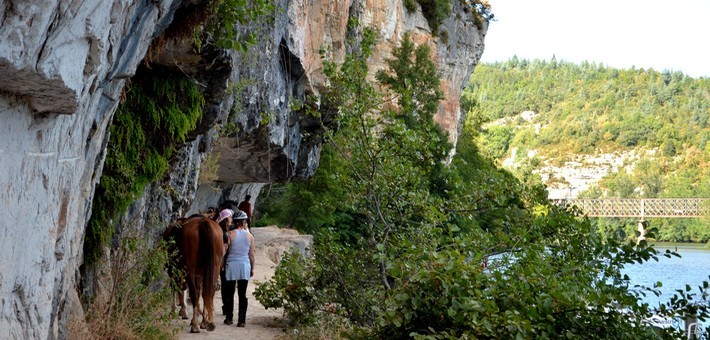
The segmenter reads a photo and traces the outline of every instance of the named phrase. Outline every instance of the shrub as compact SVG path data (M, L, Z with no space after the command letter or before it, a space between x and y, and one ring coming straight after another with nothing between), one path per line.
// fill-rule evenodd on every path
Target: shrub
M403 0L403 5L408 12L412 12L416 10L416 2L420 5L424 16L429 24L433 34L436 35L439 33L438 28L443 21L445 19L451 15L451 4L450 0ZM458 0L462 2L464 13L471 11L477 28L482 28L483 22L492 20L493 16L490 6L486 0Z
M104 299L97 299L89 304L86 313L86 327L80 327L76 322L70 326L69 338L74 339L169 339L174 337L178 330L172 322L177 316L172 310L173 290L169 284L165 269L169 256L164 243L153 245L148 242L144 236L135 231L132 235L123 235L120 246L113 250L110 265L110 280L105 283L108 296Z

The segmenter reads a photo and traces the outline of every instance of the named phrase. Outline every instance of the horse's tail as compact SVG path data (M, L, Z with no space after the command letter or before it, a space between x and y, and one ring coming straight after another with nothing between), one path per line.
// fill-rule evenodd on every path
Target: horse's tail
M199 231L199 265L203 270L202 286L204 291L210 291L214 290L214 278L216 262L215 259L215 248L221 245L216 244L212 227L207 219L200 220Z

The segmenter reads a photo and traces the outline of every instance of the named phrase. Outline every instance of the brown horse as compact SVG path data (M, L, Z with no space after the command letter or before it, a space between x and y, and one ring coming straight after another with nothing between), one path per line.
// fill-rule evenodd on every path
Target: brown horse
M178 240L183 236L179 230L189 219L196 217L202 217L214 220L217 208L209 207L206 211L201 211L186 218L179 218L174 222L169 224L166 228L163 234L163 238L167 245L167 249L171 257L167 264L167 270L173 285L175 285L175 299L173 302L173 311L175 311L175 301L177 305L180 308L178 314L181 319L188 319L186 308L185 296L185 292L188 288L184 275L186 269L177 245Z
M165 231L164 235L165 239L174 239L178 254L178 268L184 270L186 275L185 280L193 307L193 317L191 323L191 333L199 333L201 328L211 331L215 329L214 316L214 302L215 286L218 278L224 251L223 234L219 225L210 219L199 217L187 219L181 227L175 226ZM198 328L197 318L200 313L199 306L199 299L201 295L204 304L203 319Z

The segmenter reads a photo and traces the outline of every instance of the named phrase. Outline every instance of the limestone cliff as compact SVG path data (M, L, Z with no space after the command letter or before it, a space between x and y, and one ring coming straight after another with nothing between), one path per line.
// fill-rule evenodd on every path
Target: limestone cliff
M358 34L348 27L348 20L355 17L365 26L373 28L379 33L370 65L371 75L386 66L384 60L390 57L392 48L405 32L409 32L418 44L430 44L434 60L439 64L445 97L435 118L448 132L451 140L455 145L462 120L459 97L464 86L481 56L487 23L479 28L463 1L452 1L452 17L445 20L439 27L443 39L433 36L426 20L419 11L409 13L399 0L377 1L368 0L314 1L310 0L290 1L278 1L274 15L264 22L243 27L243 32L258 32L258 43L246 53L235 56L233 83L238 91L233 108L240 134L217 139L214 153L220 160L216 183L205 185L190 213L228 199L237 200L244 197L240 192L247 191L254 195L261 186L251 185L248 191L232 183L268 183L310 177L317 166L320 146L318 124L290 110L289 106L292 101L305 101L307 95L316 94L325 81L322 71L321 48L329 49L335 61L342 61L349 48L347 38L348 34ZM217 186L219 190L209 189Z
M187 0L140 1L40 0L34 1L0 0L0 194L0 338L66 338L66 323L73 317L81 317L78 284L83 281L85 290L96 276L89 272L80 277L85 226L90 216L95 185L101 178L109 128L127 80L135 75L152 42L168 28L177 14L203 1ZM171 160L171 174L148 189L124 217L140 221L138 229L152 221L161 223L188 212L193 201L205 204L258 192L261 183L310 177L317 167L320 147L316 125L288 108L292 98L303 100L323 83L318 49L329 46L340 59L347 51L348 20L351 16L380 31L371 70L380 69L392 46L404 32L412 32L418 43L430 43L440 66L446 96L437 119L455 142L461 118L458 99L462 88L482 54L486 25L480 30L468 16L451 16L439 28L447 33L447 42L431 36L427 22L419 12L407 13L400 0L295 0L276 0L276 9L269 20L240 28L259 31L258 44L242 55L207 46L199 51L180 43L166 44L152 61L189 75L202 85L207 102L202 123ZM218 161L215 181L197 190L202 161L211 152ZM453 13L461 13L461 1L453 1ZM224 129L233 122L234 132Z
M131 76L144 56L149 43L171 20L178 1L147 2L143 1L66 1L60 0L4 1L0 2L0 157L0 203L0 330L0 339L59 338L61 325L67 322L67 310L78 304L76 285L78 268L82 261L82 243L95 183L100 179L107 129L120 98L125 79Z

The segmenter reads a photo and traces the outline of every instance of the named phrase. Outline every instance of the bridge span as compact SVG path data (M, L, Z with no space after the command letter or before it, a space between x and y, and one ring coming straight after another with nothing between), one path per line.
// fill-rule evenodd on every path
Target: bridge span
M710 198L648 198L626 199L558 199L552 200L554 204L563 205L570 205L578 207L584 214L590 217L633 217L638 218L642 221L646 218L700 218L706 216L710 216Z

